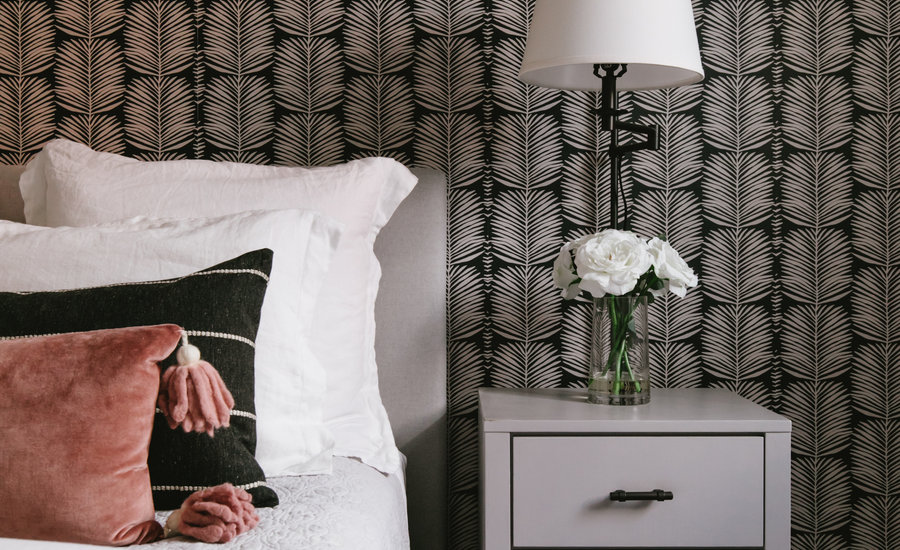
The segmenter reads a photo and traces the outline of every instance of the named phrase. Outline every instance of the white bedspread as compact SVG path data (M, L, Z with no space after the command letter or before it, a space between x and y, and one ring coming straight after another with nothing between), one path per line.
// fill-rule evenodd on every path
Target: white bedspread
M259 509L260 525L226 544L207 547L217 550L247 549L312 550L409 550L405 489L402 474L387 476L353 459L334 457L332 475L320 475L272 478L267 481L279 496L280 504L275 508ZM9 539L0 539L0 550L35 550L40 549L55 550L97 548L92 546ZM206 546L191 539L176 537L141 546L149 550L197 550ZM163 525L169 512L157 513L157 518Z

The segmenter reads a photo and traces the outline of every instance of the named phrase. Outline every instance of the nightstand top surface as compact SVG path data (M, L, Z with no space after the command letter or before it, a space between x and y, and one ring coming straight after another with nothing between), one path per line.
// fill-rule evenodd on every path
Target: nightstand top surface
M650 402L644 405L630 406L599 405L587 403L587 389L525 389L481 388L479 392L480 413L485 432L548 433L570 432L617 433L627 432L658 433L750 433L791 432L791 422L787 419L725 389L653 389Z

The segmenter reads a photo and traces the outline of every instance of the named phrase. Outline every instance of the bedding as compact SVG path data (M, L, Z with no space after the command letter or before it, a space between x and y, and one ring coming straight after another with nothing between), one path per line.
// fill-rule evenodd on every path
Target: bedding
M281 497L281 503L274 509L259 509L260 522L257 527L228 543L214 547L223 550L237 549L356 550L405 550L409 548L405 491L402 468L390 475L384 475L355 459L334 457L332 475L298 476L280 476L268 481ZM197 543L184 537L177 537L153 543L151 547L166 550L197 550ZM163 525L169 513L157 513L157 519Z
M384 472L393 472L399 467L399 456L379 391L374 348L375 332L374 308L381 270L372 248L377 234L416 183L416 178L402 164L387 158L367 158L332 167L314 168L262 166L197 160L144 162L94 150L67 140L53 140L35 157L20 180L27 222L51 226L92 224L137 215L178 217L222 215L249 209L300 208L315 210L343 222L344 232L315 311L311 331L311 348L326 370L327 384L323 413L326 424L334 438L334 455L357 457ZM269 460L267 446L261 436L257 455L267 474L307 472L286 461Z
M410 545L407 529L405 486L402 469L390 475L384 475L354 459L335 456L332 475L284 476L272 478L268 481L281 497L278 507L257 510L261 520L257 527L227 543L210 548L225 550L241 549L256 550L408 550ZM72 544L17 540L0 538L0 550L72 550L97 547ZM142 547L151 550L195 550L208 547L184 537L172 537ZM169 513L156 513L157 522L164 525Z
M28 293L0 292L0 338L73 332L175 322L187 332L191 343L201 350L202 358L214 366L235 400L229 427L216 430L213 436L170 429L161 410L155 416L148 460L154 505L157 510L175 509L196 490L229 482L250 492L256 507L274 506L278 501L276 493L266 486L264 473L254 458L256 431L254 400L254 343L273 258L272 250L258 250L176 279ZM162 364L166 368L176 363L174 355Z
M5 267L0 272L0 291L36 291L66 289L180 277L262 247L273 250L272 269L263 303L258 334L255 343L255 372L257 460L262 447L271 464L289 463L299 472L318 473L330 471L332 441L321 415L326 382L323 369L309 349L302 326L303 311L311 311L339 236L338 224L318 214L294 210L249 212L209 219L157 220L135 219L119 223L79 228L47 228L0 221L0 253Z
M416 170L421 182L401 207L375 243L379 258L385 267L385 279L379 287L378 333L380 378L383 395L401 449L410 456L409 478L410 534L415 548L443 548L445 543L444 445L446 434L444 428L445 397L444 288L445 259L443 247L445 200L446 191L443 175L431 170ZM0 200L0 219L23 220L17 179L24 167L0 167L0 188L13 190L14 201ZM23 540L0 539L0 548L28 550L38 548L96 548L70 544L52 544ZM259 548L258 543L244 545L240 537L232 544L232 548ZM411 255L407 252L423 241L432 245ZM264 516L278 515L280 507L262 510ZM407 275L413 271L423 276L410 280ZM343 458L335 458L335 471L339 469ZM283 486L273 484L285 500ZM305 523L303 529L314 530L313 524ZM326 476L312 476L316 480ZM276 543L268 547L282 547Z

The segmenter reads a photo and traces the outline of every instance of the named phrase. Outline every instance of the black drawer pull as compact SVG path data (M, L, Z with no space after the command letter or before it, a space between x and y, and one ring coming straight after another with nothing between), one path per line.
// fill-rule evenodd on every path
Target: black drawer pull
M673 500L673 492L656 489L655 490L644 492L627 492L623 490L618 490L610 492L610 496L611 500L620 502L633 501L660 501Z

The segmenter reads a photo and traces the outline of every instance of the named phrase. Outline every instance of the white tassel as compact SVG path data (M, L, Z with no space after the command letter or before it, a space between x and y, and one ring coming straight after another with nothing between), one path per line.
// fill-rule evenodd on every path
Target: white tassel
M186 331L182 331L182 344L176 353L176 357L179 365L186 366L184 365L189 365L199 362L201 358L201 354L199 348L189 343L187 333Z

